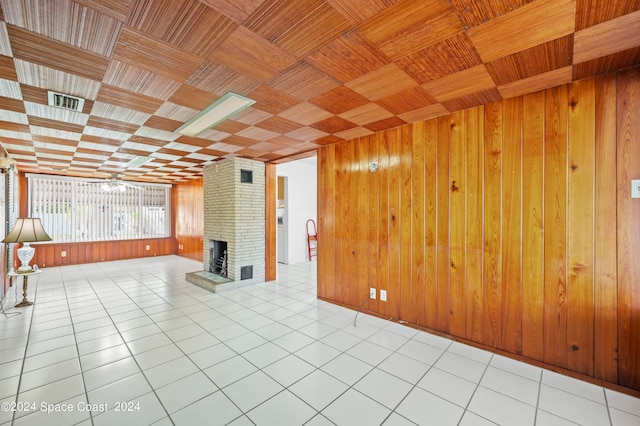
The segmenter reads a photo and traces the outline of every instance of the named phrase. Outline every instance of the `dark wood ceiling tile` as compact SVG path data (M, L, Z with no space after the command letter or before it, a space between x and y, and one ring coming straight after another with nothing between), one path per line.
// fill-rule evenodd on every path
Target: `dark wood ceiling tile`
M613 72L622 69L634 66L640 63L640 47L630 49L577 64L573 66L573 80L578 80L596 76Z
M306 101L340 85L338 81L321 72L308 64L302 62L279 74L266 84L269 86L295 97Z
M225 142L223 143L233 145L239 147L250 147L256 143L256 141L252 139L239 136L235 135L231 135L223 141Z
M128 27L124 27L113 54L114 59L131 64L142 69L149 71L179 82L184 82L204 62L202 58L190 52L181 50L171 45Z
M321 46L339 36L351 28L351 24L341 15L329 5L322 0L282 0L275 2L264 1L242 25L268 40L278 45L286 51L301 59Z
M467 28L474 27L519 8L536 0L476 0L471 2L467 0L450 0L453 6Z
M96 100L101 102L126 108L136 111L140 111L149 114L155 113L159 107L163 104L162 100L157 99L131 92L125 90L117 87L102 84Z
M423 107L403 113L398 115L401 119L408 123L411 123L449 114L451 112L439 103L435 104Z
M375 46L356 31L351 31L327 44L311 54L306 58L306 62L328 75L343 83L347 82L370 72L391 62L391 60L379 51Z
M267 130L283 134L293 131L303 126L302 124L298 123L292 121L279 116L273 116L269 118L256 124L256 126Z
M417 86L382 99L378 100L376 103L392 113L397 115L437 103L437 100L432 96L421 86Z
M211 145L211 140L204 139L200 138L196 138L187 136L181 136L174 141L176 142L183 143L189 145L204 147Z
M167 144L167 141L159 140L141 136L135 135L134 135L130 137L128 141L141 144L148 145L152 147L162 147Z
M247 93L256 88L262 83L231 69L209 61L205 61L186 81L186 84L217 95L221 96L231 91L240 94Z
M28 116L29 125L34 126L49 128L75 133L82 133L84 129L83 125L74 124L51 119L33 116Z
M131 134L135 133L140 126L133 124L123 122L101 117L95 116L90 116L87 122L87 126L105 129Z
M144 124L145 127L149 127L155 129L163 130L169 132L173 132L183 124L182 122L158 116L151 116Z
M377 132L401 126L402 125L407 124L405 121L398 117L394 116L395 117L390 117L386 119L364 125L365 128L374 132Z
M467 109L486 104L498 101L503 99L496 87L492 89L486 90L462 96L461 97L442 102L442 104L448 111L457 111Z
M236 133L249 127L249 125L230 119L229 119L220 123L212 128L218 131L223 132L230 134Z
M334 135L329 135L315 140L315 142L319 145L328 145L340 142L344 140L344 139Z
M11 43L11 49L15 58L41 65L92 80L101 81L105 74L109 62L108 58L96 54L82 49L59 42L11 25L7 25L7 30Z
M266 82L279 73L294 65L297 61L296 57L285 51L281 48L246 28L240 25L215 49L206 57L212 61L234 70L260 82Z
M311 124L310 127L317 129L330 134L341 132L355 127L358 125L338 116L334 116L316 123Z
M0 109L14 112L25 113L24 103L22 100L4 97L0 97Z
M485 66L481 65L424 84L422 87L436 99L440 102L447 101L456 98L462 97L466 95L491 89L495 87L495 83L487 71Z
M396 60L420 50L424 45L431 45L451 37L463 30L461 23L457 14L451 6L448 0L405 0L384 10L358 27L358 30L391 59Z
M179 105L194 109L199 111L205 109L219 99L218 95L209 92L190 85L184 84L169 98L169 102Z
M393 114L381 107L375 103L370 103L355 109L347 111L338 116L361 126L367 124L384 120L393 116Z
M634 12L640 9L640 2L636 0L625 1L608 1L604 2L601 0L576 0L576 17L575 30L578 31L616 18L626 14Z
M466 32L461 32L447 39L429 46L406 57L401 59L397 62L399 66L405 70L413 79L420 83L424 83L482 64L482 61Z
M30 131L29 125L25 124L16 123L7 121L0 121L0 129L10 131L22 133L27 133L27 135Z
M386 8L398 3L399 0L327 0L326 2L348 19L353 25L358 25L378 14Z
M93 9L118 21L123 22L125 21L130 9L131 5L135 0L74 0L75 2L83 5L91 9Z
M13 81L17 81L17 76L14 62L12 57L4 56L0 55L0 78L9 80Z
M346 86L340 86L310 100L309 102L324 110L336 115L344 112L367 104L371 101Z
M527 78L571 65L573 61L573 34L548 42L486 64L487 70L497 85L501 85Z
M468 31L470 37L483 61L488 62L528 49L540 44L563 37L574 32L575 20L575 0L539 0L521 7L513 11L473 28Z
M279 116L297 123L304 125L308 125L314 122L316 122L329 117L333 114L325 110L310 103L303 102L279 114Z
M205 57L228 36L238 25L235 21L204 3L197 0L137 0L131 10L127 24L139 31L149 34L186 51Z
M261 86L246 95L257 102L252 107L273 114L278 114L303 102L299 99L267 86Z
M33 142L39 142L58 145L67 146L77 147L78 143L77 141L67 139L38 135L33 135Z
M204 3L219 11L235 20L235 21L240 23L247 19L253 12L264 0L200 0Z

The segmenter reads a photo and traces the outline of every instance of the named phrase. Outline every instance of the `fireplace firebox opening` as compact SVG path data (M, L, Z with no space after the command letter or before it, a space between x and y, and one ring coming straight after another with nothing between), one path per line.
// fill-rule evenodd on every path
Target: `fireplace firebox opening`
M227 242L223 241L214 240L210 240L209 272L219 275L223 277L228 277L228 271Z

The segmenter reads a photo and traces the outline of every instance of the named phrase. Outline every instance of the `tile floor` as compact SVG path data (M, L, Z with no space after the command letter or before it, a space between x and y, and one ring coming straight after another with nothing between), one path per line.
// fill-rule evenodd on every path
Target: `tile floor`
M66 425L290 425L530 425L640 425L640 399L603 388L361 313L354 328L354 312L315 299L315 262L279 267L277 281L215 295L184 281L185 273L201 269L201 264L184 258L170 256L45 269L30 285L29 299L37 302L31 308L12 308L21 295L21 283L9 290L5 305L9 318L0 315L0 424L29 425L57 424Z

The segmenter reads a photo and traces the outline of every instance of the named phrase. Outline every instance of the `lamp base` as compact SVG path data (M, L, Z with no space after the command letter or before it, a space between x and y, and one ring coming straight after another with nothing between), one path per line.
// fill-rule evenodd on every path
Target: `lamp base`
M31 247L29 243L25 242L21 248L17 249L17 255L22 264L17 270L18 273L32 272L32 268L29 265L29 263L33 257L35 253L35 248Z
M33 302L27 301L28 300L24 300L22 301L16 305L14 306L17 307L24 307L33 305Z

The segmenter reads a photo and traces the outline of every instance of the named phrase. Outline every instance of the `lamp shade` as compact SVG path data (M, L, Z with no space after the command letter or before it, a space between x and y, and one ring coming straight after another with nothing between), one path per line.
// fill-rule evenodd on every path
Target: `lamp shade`
M20 242L27 243L45 241L51 241L52 239L45 231L39 218L19 218L10 233L6 236L2 242L7 243L16 243Z

